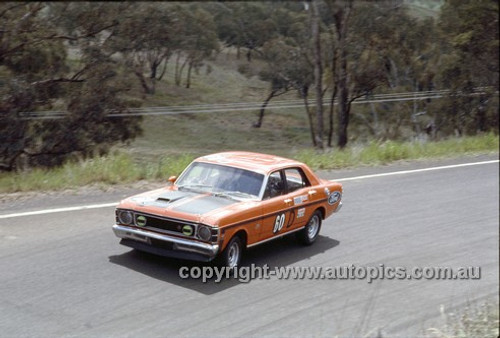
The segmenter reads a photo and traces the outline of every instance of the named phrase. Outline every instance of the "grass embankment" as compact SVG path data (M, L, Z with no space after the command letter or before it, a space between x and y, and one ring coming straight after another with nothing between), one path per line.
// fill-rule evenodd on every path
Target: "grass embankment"
M179 155L158 156L156 161L134 160L131 154L121 152L117 152L109 156L67 163L62 167L50 170L37 169L16 173L1 173L0 178L0 193L6 193L43 190L58 190L76 188L87 185L107 186L111 185L132 183L140 180L155 181L165 181L171 175L178 175L196 155L187 153ZM373 142L365 146L352 146L342 151L336 150L320 153L312 149L289 153L288 156L304 162L315 169L336 169L364 165L379 165L401 160L448 157L480 153L499 152L499 136L492 134L487 134L482 136L455 138L443 141L422 143L414 142L395 142L391 141L382 143Z
M337 169L362 165L375 165L386 164L400 160L410 160L432 158L452 157L469 154L491 152L498 152L499 148L499 135L489 134L479 136L456 138L435 142L401 142L389 141L382 143L372 142L366 146L354 146L343 151L336 151L334 150L330 153L318 153L313 150L306 150L299 152L295 158L306 163L311 167L317 169Z

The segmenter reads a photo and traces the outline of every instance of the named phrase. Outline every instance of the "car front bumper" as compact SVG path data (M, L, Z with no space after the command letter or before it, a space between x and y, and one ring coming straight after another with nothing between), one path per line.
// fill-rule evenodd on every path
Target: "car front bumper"
M341 203L340 201L336 208L334 212L335 213L339 212L342 207L343 203L342 205L342 201Z
M162 256L199 261L210 261L214 259L218 253L220 246L216 244L204 243L163 234L146 231L130 227L114 224L113 229L116 236L121 239L120 244L140 250Z

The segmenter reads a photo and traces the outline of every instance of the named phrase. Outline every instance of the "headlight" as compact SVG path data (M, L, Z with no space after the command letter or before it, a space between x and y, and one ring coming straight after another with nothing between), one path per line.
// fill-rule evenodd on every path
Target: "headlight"
M211 239L212 235L211 230L209 227L205 226L200 226L198 229L198 237L203 240L206 241L212 240Z
M186 236L192 236L194 231L193 227L190 225L183 225L182 228L182 233Z
M122 224L129 225L133 223L133 213L130 211L123 210L118 212L118 221Z

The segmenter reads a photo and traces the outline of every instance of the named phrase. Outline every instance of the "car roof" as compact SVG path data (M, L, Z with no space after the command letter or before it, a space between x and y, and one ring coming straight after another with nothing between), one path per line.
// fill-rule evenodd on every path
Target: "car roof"
M236 167L266 174L275 170L287 167L299 167L303 165L302 163L297 161L273 155L263 154L253 152L235 151L233 152L222 152L204 156L195 160L199 162L204 162Z

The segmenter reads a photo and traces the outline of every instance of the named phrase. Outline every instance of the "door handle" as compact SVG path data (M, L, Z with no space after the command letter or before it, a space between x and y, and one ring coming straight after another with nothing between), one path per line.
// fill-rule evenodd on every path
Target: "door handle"
M292 199L286 199L283 201L287 204L290 204L292 201Z
M315 190L311 190L307 193L310 195L311 195L311 196L316 194L318 192Z

